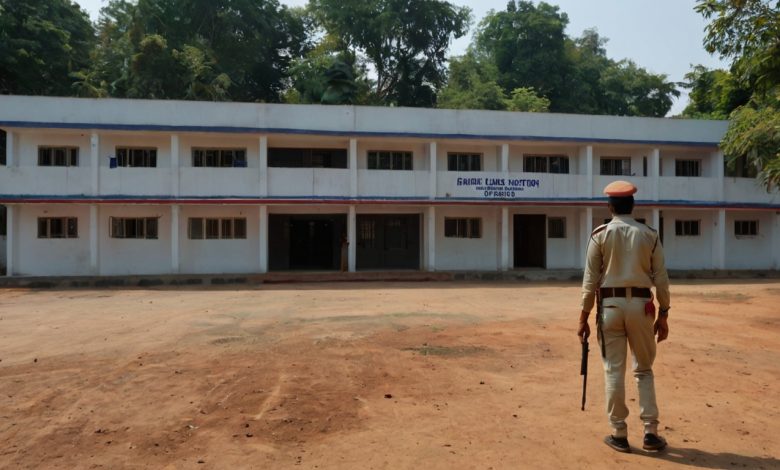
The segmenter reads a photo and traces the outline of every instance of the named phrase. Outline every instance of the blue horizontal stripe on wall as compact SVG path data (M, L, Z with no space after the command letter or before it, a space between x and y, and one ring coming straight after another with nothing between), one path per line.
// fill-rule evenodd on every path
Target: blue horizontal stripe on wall
M489 205L532 203L561 205L567 203L583 205L607 204L607 197L583 198L517 198L495 199L469 198L442 198L430 199L417 197L393 196L363 196L359 197L339 196L270 196L266 197L246 196L169 196L105 195L98 196L76 195L0 195L0 203L33 203L43 201L81 203L95 203L117 201L126 201L130 203L142 203L147 202L154 204L158 201L188 203L196 203L200 201L211 203L234 203L258 204L266 202L276 203L306 201L323 202L364 203L405 202L417 204L463 203ZM636 200L636 206L694 207L715 209L719 208L780 210L780 203L762 203L678 200Z
M383 137L482 140L513 141L547 141L581 143L622 143L654 145L681 145L697 147L718 147L718 142L667 141L661 140L584 138L586 137L562 137L542 136L463 134L399 132L318 130L283 128L264 128L242 127L212 126L185 126L138 124L64 123L17 121L0 121L0 127L30 128L100 130L182 132L243 133L283 134L349 137Z

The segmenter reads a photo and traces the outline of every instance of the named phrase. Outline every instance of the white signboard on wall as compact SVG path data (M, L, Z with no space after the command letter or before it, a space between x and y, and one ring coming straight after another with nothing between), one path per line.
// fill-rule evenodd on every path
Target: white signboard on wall
M457 177L456 182L458 196L472 197L484 199L508 199L521 197L529 193L537 193L541 187L540 179L531 179L499 177Z

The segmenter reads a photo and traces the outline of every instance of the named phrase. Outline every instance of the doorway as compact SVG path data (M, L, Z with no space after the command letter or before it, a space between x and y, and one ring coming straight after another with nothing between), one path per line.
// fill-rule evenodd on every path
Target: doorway
M516 214L513 216L514 242L514 268L546 268L546 215L528 214Z
M269 214L269 270L336 270L340 269L341 241L342 237L346 235L346 215L342 214L313 215L305 214Z
M357 232L356 263L357 269L420 269L420 214L359 214L356 219L357 225Z

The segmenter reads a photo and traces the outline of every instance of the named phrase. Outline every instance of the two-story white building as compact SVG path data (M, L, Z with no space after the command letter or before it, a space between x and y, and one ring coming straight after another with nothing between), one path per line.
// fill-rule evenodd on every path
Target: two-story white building
M5 131L4 165L0 166L0 202L5 208L0 233L0 262L9 276L249 273L289 270L338 270L344 257L349 270L505 271L520 268L582 268L589 233L609 217L602 190L608 182L624 178L639 186L635 216L660 231L670 269L780 269L780 193L768 193L751 177L726 176L719 144L727 122L600 116L394 108L0 96L0 128Z

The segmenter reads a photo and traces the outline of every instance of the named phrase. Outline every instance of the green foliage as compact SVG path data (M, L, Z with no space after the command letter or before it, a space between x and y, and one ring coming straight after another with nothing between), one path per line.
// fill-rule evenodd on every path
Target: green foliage
M72 85L77 79L70 74L89 67L89 54L94 44L94 30L87 14L70 0L0 0L0 93L39 95L72 95Z
M610 63L607 68L603 70L599 82L604 92L604 100L601 106L601 110L604 114L617 115L663 117L672 108L672 96L679 96L679 91L676 90L674 83L666 81L666 75L654 75L639 67L633 61L627 60Z
M529 87L530 88L517 88L513 90L511 96L507 101L507 108L511 111L534 112L549 112L550 100L544 97L540 97L536 95L533 88Z
M411 106L433 106L436 101L436 91L445 81L445 56L451 40L463 36L467 31L470 19L470 9L439 0L311 0L310 6L330 38L339 44L338 49L363 58L371 67L376 76L372 92L378 102L388 105Z
M137 4L122 0L111 0L101 13L99 24L99 44L93 56L93 69L86 75L94 77L88 83L105 83L110 96L142 98L172 98L206 100L278 101L285 85L286 75L292 58L299 56L307 48L303 20L298 12L287 9L274 0L139 0Z
M759 168L759 180L768 189L780 189L780 2L756 0L700 0L695 9L712 22L708 25L704 43L707 50L732 59L732 71L734 78L741 87L752 92L749 101L731 112L729 128L721 143L724 152L731 162L746 156L749 164Z
M288 103L305 104L313 103L334 104L370 104L369 96L370 82L366 76L366 70L355 63L355 57L348 53L339 53L334 51L331 44L324 42L316 47L304 57L296 59L292 62L289 72L292 85L284 92L283 101Z
M557 7L541 2L535 6L532 2L511 0L505 11L491 11L480 23L475 39L475 48L479 56L497 69L496 81L507 95L517 88L532 88L549 100L549 110L560 112L663 117L671 109L672 98L679 95L674 83L668 81L666 75L652 74L628 59L617 62L606 57L605 40L594 30L586 30L581 38L571 39L564 33L569 17Z
M518 1L510 0L505 11L492 11L480 22L475 37L475 47L478 53L495 66L498 72L497 82L507 92L519 87L531 87L552 100L554 110L564 93L566 77L571 73L572 65L565 55L566 36L564 31L568 23L568 16L556 7L541 1L537 7L531 1Z
M507 106L505 92L496 82L497 70L490 63L482 66L472 50L462 57L454 57L450 58L449 79L448 84L439 92L437 107L452 109L474 109L505 110Z
M780 82L780 2L768 0L699 0L695 10L713 21L707 26L704 46L710 53L718 53L721 57L733 59L732 68L736 76L750 88L760 93L771 92Z
M696 65L693 70L685 75L686 82L682 86L690 89L689 103L681 114L685 117L701 119L727 119L732 111L748 102L751 92L741 87L732 74L722 70L709 70L701 65Z

